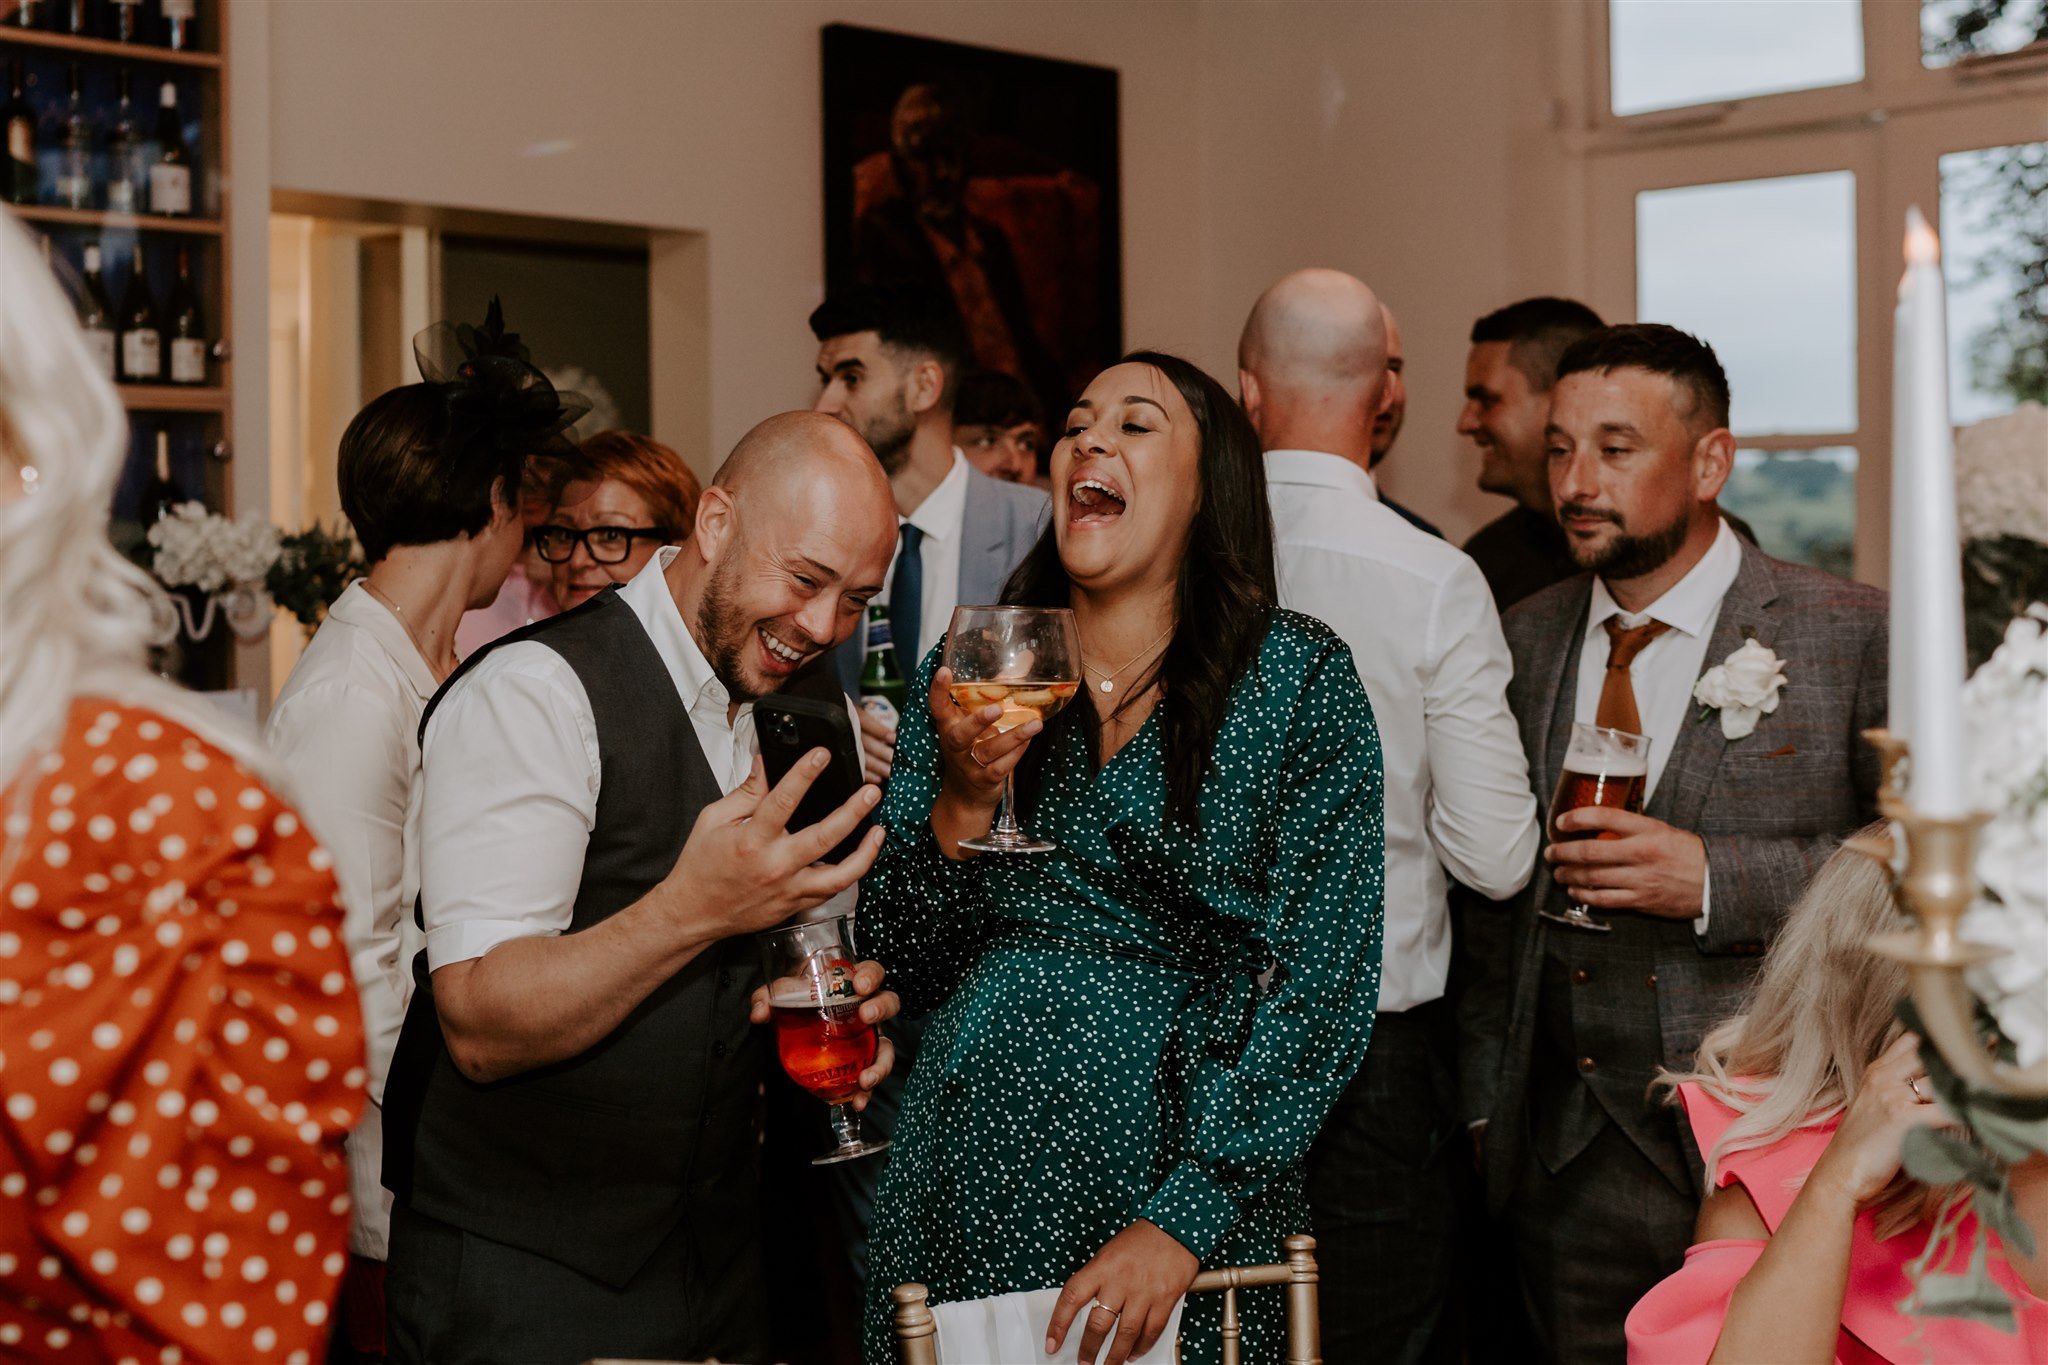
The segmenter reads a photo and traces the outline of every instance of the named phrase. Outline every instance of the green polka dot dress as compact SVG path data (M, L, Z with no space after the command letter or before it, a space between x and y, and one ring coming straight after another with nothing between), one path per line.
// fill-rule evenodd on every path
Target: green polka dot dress
M1058 853L951 861L941 856L927 822L940 775L930 716L906 717L882 818L892 834L863 888L857 929L863 951L884 963L909 1012L931 1011L877 1199L864 1331L867 1365L896 1362L889 1293L898 1282L924 1282L938 1303L1058 1286L1134 1219L1151 1219L1212 1266L1276 1261L1282 1236L1309 1229L1301 1166L1315 1134L1365 1055L1377 1002L1382 928L1382 763L1379 736L1349 650L1318 620L1279 611L1251 671L1235 687L1201 795L1201 835L1165 825L1165 771L1157 713L1100 772L1091 772L1083 735L1070 729L1049 755L1029 829L1060 844ZM1246 1360L1280 1358L1282 1290L1244 1292ZM1220 1298L1191 1298L1181 1332L1189 1365L1217 1358ZM928 692L937 651L921 666L915 696Z

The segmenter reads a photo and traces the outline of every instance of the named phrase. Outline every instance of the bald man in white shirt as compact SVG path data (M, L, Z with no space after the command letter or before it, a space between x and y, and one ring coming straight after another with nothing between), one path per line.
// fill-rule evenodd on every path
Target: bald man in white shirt
M1382 406L1388 356L1385 314L1372 291L1349 274L1315 268L1288 275L1263 294L1244 328L1239 351L1241 399L1265 446L1282 605L1324 619L1350 645L1379 724L1385 753L1387 922L1379 1013L1366 1063L1333 1112L1309 1159L1309 1193L1321 1266L1324 1349L1331 1360L1425 1361L1445 1352L1445 1308L1451 1294L1460 1118L1454 1072L1455 1031L1444 996L1451 952L1446 873L1492 897L1514 894L1532 873L1540 832L1522 744L1505 696L1511 665L1491 593L1471 558L1386 508L1371 476L1373 423Z

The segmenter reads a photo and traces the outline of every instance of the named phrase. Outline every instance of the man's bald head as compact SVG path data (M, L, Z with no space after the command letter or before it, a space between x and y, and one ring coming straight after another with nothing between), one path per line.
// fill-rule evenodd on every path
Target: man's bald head
M859 624L868 599L881 590L898 536L895 505L888 481L867 443L838 418L807 411L778 414L757 425L735 446L700 499L695 533L667 570L679 608L718 677L736 698L758 697L776 689L800 666L848 637Z
M1240 338L1240 378L1245 405L1267 448L1294 447L1323 450L1367 463L1372 422L1379 409L1387 372L1388 332L1383 308L1374 292L1357 278L1336 270L1316 268L1294 272L1275 283L1256 301Z

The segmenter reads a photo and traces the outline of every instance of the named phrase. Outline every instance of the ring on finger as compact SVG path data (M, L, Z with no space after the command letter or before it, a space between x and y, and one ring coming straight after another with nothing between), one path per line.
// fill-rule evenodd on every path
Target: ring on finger
M1907 1082L1909 1088L1912 1092L1917 1102L1924 1104L1933 1102L1931 1097L1923 1094L1920 1088L1920 1084L1923 1077L1915 1076Z
M969 755L978 766L986 769L989 765L987 761L982 759L978 753L977 747L973 744L969 745Z
M1090 1311L1101 1311L1110 1314L1113 1319L1120 1319L1120 1310L1110 1307L1099 1300L1091 1301Z

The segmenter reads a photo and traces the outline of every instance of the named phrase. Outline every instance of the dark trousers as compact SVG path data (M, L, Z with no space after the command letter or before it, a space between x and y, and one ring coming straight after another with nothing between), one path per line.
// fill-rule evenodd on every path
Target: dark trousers
M765 1281L751 1229L744 1243L751 1255L725 1256L714 1266L693 1253L683 1225L670 1235L624 1288L612 1288L551 1260L472 1234L399 1205L393 1209L386 1291L390 1358L401 1365L577 1365L598 1357L685 1360L767 1361Z
M1331 1362L1432 1362L1457 1360L1457 1343L1446 1310L1454 1287L1457 1167L1466 1150L1454 1076L1452 1019L1441 1000L1408 1011L1378 1015L1364 1066L1333 1109L1307 1160L1307 1187L1320 1272L1320 1313L1324 1355Z
M1504 1211L1515 1245L1525 1312L1541 1358L1570 1365L1625 1365L1624 1321L1640 1297L1682 1265L1700 1207L1696 1195L1680 1191L1617 1125L1608 1120L1586 1148L1553 1174L1530 1146L1524 1149L1517 1185ZM1673 1118L1672 1144L1687 1151Z

